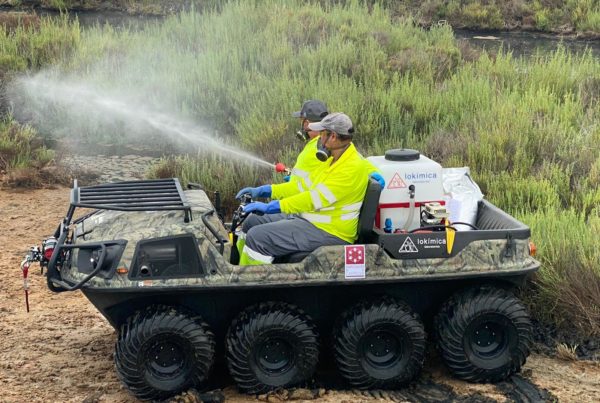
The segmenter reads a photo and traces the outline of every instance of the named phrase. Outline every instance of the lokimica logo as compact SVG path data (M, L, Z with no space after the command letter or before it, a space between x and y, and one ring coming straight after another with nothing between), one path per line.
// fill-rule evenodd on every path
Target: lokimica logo
M436 179L437 177L437 173L431 172L426 172L424 173L405 173L405 179L411 181L419 180Z
M401 253L418 253L419 251L418 249L410 237L407 237L400 248L398 252Z

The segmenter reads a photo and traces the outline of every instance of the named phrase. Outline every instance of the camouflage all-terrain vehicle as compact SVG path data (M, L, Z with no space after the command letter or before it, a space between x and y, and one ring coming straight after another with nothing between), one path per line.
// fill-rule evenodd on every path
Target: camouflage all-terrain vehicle
M53 237L44 243L38 257L47 268L47 285L55 293L80 289L119 333L114 358L119 378L133 394L142 399L164 399L189 388L207 385L214 362L225 358L231 376L241 390L255 395L277 388L303 384L312 379L319 358L333 360L342 376L352 388L395 388L413 380L424 363L428 339L436 343L447 366L458 378L476 382L500 381L521 368L529 353L533 330L525 306L510 292L540 266L530 253L529 228L485 200L480 203L474 231L414 231L410 233L386 233L374 227L380 188L376 182L370 183L360 212L358 241L355 245L322 247L312 252L288 256L269 266L236 266L230 234L203 189L183 190L177 179L113 183L72 189L70 208ZM236 210L231 225L235 227L245 218L242 209ZM76 208L95 209L87 215L74 219Z

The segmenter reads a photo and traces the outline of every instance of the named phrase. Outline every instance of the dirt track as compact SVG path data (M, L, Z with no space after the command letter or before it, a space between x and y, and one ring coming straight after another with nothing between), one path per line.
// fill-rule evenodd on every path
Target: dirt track
M31 313L26 313L19 264L29 246L40 243L43 238L52 233L65 213L68 205L69 195L68 188L49 190L23 191L0 190L0 272L4 278L0 285L0 315L2 319L0 327L0 402L132 402L136 401L119 382L116 376L112 359L115 331L83 296L80 292L53 294L47 288L36 264L30 269L30 295ZM435 361L426 368L423 380L416 386L433 384L438 394L447 394L445 398L462 400L469 394L473 401L521 401L517 392L510 392L523 379L531 382L541 389L545 389L563 402L600 402L600 364L596 362L569 362L532 354L524 368L523 377L500 385L473 385L452 379L445 368ZM349 391L327 391L318 400L322 402L391 401L407 400L406 396L392 393L375 393L376 398L368 394ZM224 391L227 401L241 402L258 400L237 393L232 386ZM268 401L279 401L275 395Z

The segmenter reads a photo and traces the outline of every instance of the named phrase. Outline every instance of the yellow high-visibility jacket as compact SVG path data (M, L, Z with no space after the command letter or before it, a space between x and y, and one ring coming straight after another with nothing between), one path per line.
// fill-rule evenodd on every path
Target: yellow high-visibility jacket
M280 206L282 213L291 214L298 214L320 229L344 240L350 243L354 242L357 236L358 217L366 191L369 173L373 166L360 155L352 143L345 151L336 162L332 164L333 158L329 159L314 170L310 178L312 182L308 189L301 192L296 187L296 194L280 199ZM277 194L273 192L272 198L277 198Z
M309 189L312 184L310 177L311 175L316 169L320 168L323 163L316 158L317 146L319 136L317 136L308 142L298 156L296 163L292 169L289 182L285 183L272 185L272 199L281 199Z
M292 169L289 182L278 184L272 184L272 199L280 200L285 198L307 190L311 187L315 176L315 172L325 164L316 157L317 147L319 135L308 142L298 156L296 163ZM367 166L367 174L370 175L375 172L379 172L377 168L369 161L365 159Z

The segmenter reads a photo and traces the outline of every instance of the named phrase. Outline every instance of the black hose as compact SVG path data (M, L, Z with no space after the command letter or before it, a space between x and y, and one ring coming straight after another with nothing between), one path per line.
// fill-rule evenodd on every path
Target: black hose
M210 210L204 213L203 213L201 217L203 222L206 227L217 240L218 241L220 245L219 250L219 252L222 256L224 252L224 247L226 240L222 239L219 235L219 234L208 220L206 216L213 214L215 210Z
M464 225L468 226L474 230L478 230L480 229L476 226L472 224L465 222L452 222L452 225Z

